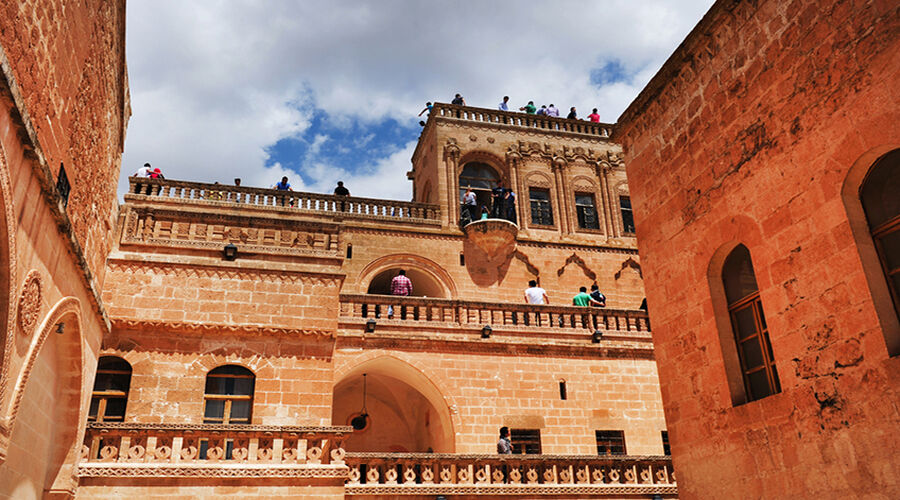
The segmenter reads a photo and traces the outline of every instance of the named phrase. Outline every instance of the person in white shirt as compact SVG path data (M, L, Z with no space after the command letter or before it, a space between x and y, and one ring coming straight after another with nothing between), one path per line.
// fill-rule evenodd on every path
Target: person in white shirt
M546 292L543 288L537 286L536 280L531 280L529 283L529 288L525 290L524 294L526 303L531 304L549 304L549 298Z
M509 96L504 96L502 102L498 105L498 109L501 110L505 111L509 111L508 106Z
M150 177L151 167L150 163L145 163L142 167L137 170L133 176L138 177Z
M555 107L554 104L550 104L546 111L546 115L548 116L559 117L559 112L558 108Z

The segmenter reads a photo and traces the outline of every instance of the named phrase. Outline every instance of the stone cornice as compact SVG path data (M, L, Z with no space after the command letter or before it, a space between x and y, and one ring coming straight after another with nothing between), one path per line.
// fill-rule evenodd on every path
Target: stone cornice
M328 286L339 286L344 279L344 275L332 273L319 273L282 269L271 269L251 268L223 263L214 265L172 263L163 261L147 260L129 260L117 258L110 258L107 263L108 270L112 272L118 271L125 272L144 272L189 277L210 277L222 279L262 280L276 282L301 282L305 284Z
M178 333L207 333L224 332L234 334L274 336L280 335L293 337L308 336L335 337L337 332L320 329L303 329L276 327L258 325L222 324L166 321L146 320L136 320L121 318L112 318L112 326L114 330L164 331Z
M136 430L170 431L174 432L189 431L222 432L232 433L245 432L267 432L306 433L333 433L337 434L352 433L354 429L350 426L288 426L233 424L196 424L174 423L133 423L111 422L87 422L86 429L131 431Z
M448 484L372 485L345 485L345 495L399 496L410 495L483 495L487 497L533 495L545 496L549 498L557 498L569 495L594 495L601 496L624 495L677 495L677 485L607 484Z

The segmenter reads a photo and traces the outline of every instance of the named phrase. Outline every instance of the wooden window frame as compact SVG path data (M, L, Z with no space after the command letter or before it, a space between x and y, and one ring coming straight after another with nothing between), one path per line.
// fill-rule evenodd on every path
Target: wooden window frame
M224 373L220 374L207 373L207 380L210 378L241 378L254 380L253 394L247 395L240 395L214 394L204 393L204 403L203 422L207 424L221 424L225 425L234 424L249 424L252 422L253 400L255 393L255 375L228 374ZM246 419L241 418L236 420L231 418L231 410L233 401L250 401L250 410ZM206 417L206 409L209 401L221 401L225 400L222 419Z
M95 416L88 415L88 421L93 422L120 422L124 421L126 412L124 410L121 416L106 416L107 402L111 399L121 399L125 400L127 411L127 399L130 391L118 391L110 390L108 391L92 391L90 408L97 399L97 411ZM129 375L129 390L130 388L130 378L133 372L132 370L102 369L98 368L96 373L95 378L101 375ZM126 363L128 361L121 360Z
M529 225L537 228L546 229L555 228L555 223L553 213L553 208L552 195L550 189L536 186L528 186L529 218ZM547 207L546 213L549 218L550 223L535 222L534 217L534 201L531 196L532 191L539 191L547 194L547 200L537 200L537 203L543 205L545 202ZM543 214L545 210L541 209L541 214Z
M771 342L769 338L769 332L764 317L759 291L758 290L728 305L728 311L744 384L747 401L755 401L781 392L780 383L772 354ZM763 360L763 365L748 368L741 344L756 338ZM753 334L741 339L737 321L737 314L747 308L751 309L753 316L755 329ZM761 371L765 371L769 393L762 395L753 395L753 389L750 383L750 375Z
M633 207L631 205L631 201L630 196L620 195L619 198L619 206L620 214L622 225L622 229L623 235L634 236L635 234L635 223ZM629 206L626 211L630 214L631 224L631 230L629 230L625 220L625 216L626 208L622 206L623 204L623 200L628 200Z
M526 454L542 454L542 446L540 429L514 429L510 428L510 439L512 446L513 453ZM537 453L529 453L527 452L529 444L537 447ZM522 433L534 434L523 440ZM520 434L517 438L516 434Z
M624 430L595 430L595 437L598 455L605 456L618 456L627 455L627 448ZM618 448L617 442L621 442L621 452L611 450ZM601 447L605 448L606 453L602 453ZM612 434L616 434L616 436L609 436Z
M597 209L597 198L595 193L587 192L574 192L575 220L578 231L591 232L600 231L599 213ZM596 227L586 227L582 225L582 219L585 218L579 215L582 209L588 205L578 204L578 197L590 197L591 201L590 207L594 213L594 223Z

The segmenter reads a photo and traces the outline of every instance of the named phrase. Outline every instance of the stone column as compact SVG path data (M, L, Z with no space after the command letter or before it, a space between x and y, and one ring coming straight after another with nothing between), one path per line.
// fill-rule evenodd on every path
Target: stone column
M555 179L558 203L559 207L560 229L563 234L570 234L574 232L570 215L571 211L570 207L569 198L570 198L565 173L566 160L563 157L555 156L552 161L553 168Z
M458 192L458 163L460 155L460 149L456 144L455 139L450 138L444 146L444 158L447 187L446 191L448 195L447 220L449 226L457 226L459 223L459 214L460 206Z
M608 165L604 162L598 162L596 165L596 172L600 182L600 196L601 194L600 206L603 215L605 232L607 237L613 237L613 222L609 196L607 171L608 173Z
M506 155L506 161L509 174L509 185L516 195L515 201L516 205L517 223L521 229L527 229L527 223L525 219L525 211L522 207L524 194L523 186L517 172L521 156L516 152L508 152Z

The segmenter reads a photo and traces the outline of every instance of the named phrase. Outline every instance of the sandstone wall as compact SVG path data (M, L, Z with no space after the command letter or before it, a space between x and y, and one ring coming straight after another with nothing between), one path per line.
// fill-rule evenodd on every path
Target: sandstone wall
M864 271L873 265L863 254L872 241L857 240L853 228L861 222L848 214L864 172L877 157L900 144L900 117L897 88L900 77L900 11L895 3L860 0L829 3L800 1L718 2L623 116L616 136L625 148L661 382L681 498L851 496L892 497L900 493L900 470L891 450L897 450L899 358L889 356L885 338L898 334L895 313L875 296ZM714 296L716 254L741 242L750 249L783 392L751 403L734 405L729 389L719 331L731 334L722 296Z

